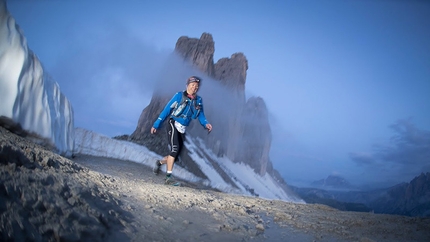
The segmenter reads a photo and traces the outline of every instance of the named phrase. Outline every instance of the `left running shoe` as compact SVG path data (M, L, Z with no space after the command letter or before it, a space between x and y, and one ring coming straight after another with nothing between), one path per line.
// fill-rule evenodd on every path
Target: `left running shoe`
M161 169L161 165L160 160L157 160L155 163L154 167L153 168L153 173L157 175L159 174Z

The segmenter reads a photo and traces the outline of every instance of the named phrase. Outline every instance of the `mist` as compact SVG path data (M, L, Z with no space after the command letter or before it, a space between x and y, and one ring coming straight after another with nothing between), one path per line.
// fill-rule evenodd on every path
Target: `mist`
M152 45L144 42L130 32L125 27L112 23L107 24L97 27L97 31L93 31L92 26L87 26L89 31L77 27L70 30L67 46L72 48L62 48L61 57L52 69L48 71L59 84L61 89L71 102L74 108L75 116L75 126L89 129L108 136L112 136L131 133L136 126L140 114L144 107L148 104L154 89L161 80L172 78L168 73L162 73L162 68L171 53L165 50L158 50Z

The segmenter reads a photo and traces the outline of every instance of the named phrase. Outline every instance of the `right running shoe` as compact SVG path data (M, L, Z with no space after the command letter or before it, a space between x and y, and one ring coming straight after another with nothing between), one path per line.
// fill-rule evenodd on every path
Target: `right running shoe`
M180 186L180 182L175 181L172 177L167 177L165 181L165 185Z
M161 169L161 165L160 160L157 160L155 163L154 167L153 168L153 173L157 175L159 174Z

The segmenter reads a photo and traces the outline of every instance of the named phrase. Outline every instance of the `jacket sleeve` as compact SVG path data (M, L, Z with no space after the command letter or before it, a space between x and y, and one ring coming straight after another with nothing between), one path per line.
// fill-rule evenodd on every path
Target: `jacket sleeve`
M157 129L161 126L162 122L170 115L172 109L180 102L182 93L178 91L166 105L153 125L154 128Z
M199 102L200 102L199 104L200 108L200 112L198 116L198 119L201 125L205 128L206 128L206 124L210 123L206 120L206 118L204 113L203 102L201 98L200 98Z

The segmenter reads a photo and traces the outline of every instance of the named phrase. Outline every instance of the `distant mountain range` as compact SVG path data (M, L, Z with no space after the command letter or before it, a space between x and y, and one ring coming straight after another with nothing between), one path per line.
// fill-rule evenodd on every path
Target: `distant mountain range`
M339 188L345 188L349 186L347 181L340 177L330 176L326 179L320 180L311 184L320 185L319 188L300 188L291 186L292 189L308 203L318 203L327 205L341 210L352 211L372 211L376 213L396 214L399 215L423 217L430 217L430 172L420 174L408 183L403 183L384 189L380 189L368 191L343 191ZM325 188L336 188L334 189L323 189Z
M329 175L327 178L315 181L311 183L311 187L313 187L330 190L348 190L357 189L352 185L344 178L340 176L334 175Z

